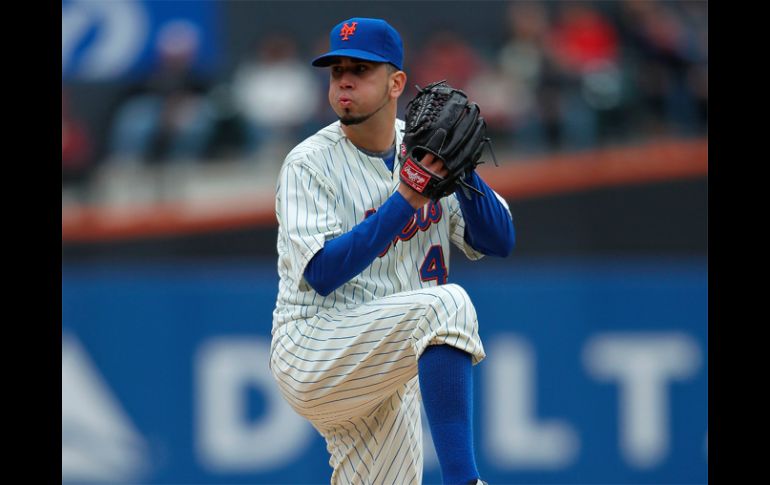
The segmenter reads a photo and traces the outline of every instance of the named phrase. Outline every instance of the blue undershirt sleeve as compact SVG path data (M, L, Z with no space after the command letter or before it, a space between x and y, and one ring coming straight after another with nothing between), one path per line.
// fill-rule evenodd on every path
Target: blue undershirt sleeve
M321 295L326 296L365 269L407 223L416 211L399 192L395 192L377 211L346 233L325 242L324 247L315 254L306 267L304 276L309 285Z
M458 199L465 223L464 239L472 247L483 254L502 257L508 256L514 247L515 241L515 231L509 211L501 204L494 192L480 177L476 172L472 172L472 176L467 179L468 183L484 193L484 198L472 192L470 201L460 187L455 194Z

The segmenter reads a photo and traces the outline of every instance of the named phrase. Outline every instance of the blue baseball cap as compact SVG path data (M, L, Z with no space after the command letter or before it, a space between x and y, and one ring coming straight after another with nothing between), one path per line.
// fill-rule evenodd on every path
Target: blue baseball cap
M330 52L316 58L312 61L312 65L318 67L325 67L330 65L334 57L348 57L377 62L390 63L402 71L403 53L403 44L399 33L383 19L363 18L351 18L336 25L330 32Z

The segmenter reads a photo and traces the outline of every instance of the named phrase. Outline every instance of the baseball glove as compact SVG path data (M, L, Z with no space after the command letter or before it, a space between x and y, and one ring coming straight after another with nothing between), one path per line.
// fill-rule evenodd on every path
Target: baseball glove
M443 80L429 84L424 88L417 87L418 93L407 105L406 109L404 134L399 154L401 165L400 178L403 182L422 195L436 201L455 192L458 187L463 187L466 197L470 198L469 190L484 195L465 181L481 162L479 161L485 144L491 146L490 138L486 137L486 122L480 115L479 106L468 101L467 95L463 91L453 88ZM441 159L448 173L443 177L429 170L420 162L427 153L431 153L437 158ZM493 153L494 164L498 165Z

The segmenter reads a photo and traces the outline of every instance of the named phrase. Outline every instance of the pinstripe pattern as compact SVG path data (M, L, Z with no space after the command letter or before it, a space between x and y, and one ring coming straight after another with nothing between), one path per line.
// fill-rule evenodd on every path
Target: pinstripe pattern
M313 290L301 277L307 264L326 240L345 233L363 220L367 211L381 206L398 187L398 162L392 174L380 159L371 157L354 148L336 121L303 142L288 154L281 169L276 192L276 214L279 224L277 247L280 284L273 319L270 366L283 396L298 413L307 418L326 440L332 472L331 484L419 484L422 479L422 450L417 359L428 345L449 344L472 354L474 365L486 356L478 334L477 314L465 290L454 284L438 285L436 280L421 279L420 270L431 247L441 245L444 258L443 264L449 272L450 242L472 260L483 257L464 242L464 223L458 201L453 197L442 198L431 219L427 220L428 205L415 217L423 217L413 237L393 241L386 252L362 272L324 298ZM400 145L403 121L396 120L397 141Z

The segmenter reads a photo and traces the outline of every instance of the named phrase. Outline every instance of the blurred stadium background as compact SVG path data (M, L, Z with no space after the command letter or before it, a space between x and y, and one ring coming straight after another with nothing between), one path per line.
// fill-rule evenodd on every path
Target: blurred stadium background
M702 1L630 0L597 2L378 2L62 0L62 483L327 483L330 472L323 440L280 400L267 367L271 318L277 287L273 198L277 170L290 147L334 119L326 101L326 71L311 69L309 59L326 48L330 26L353 15L387 18L404 36L409 86L443 78L468 92L487 118L500 167L481 166L482 177L510 202L518 235L513 256L470 264L455 255L450 280L464 286L476 304L488 359L475 368L479 465L489 483L706 483L708 479L708 140L708 4ZM439 473L426 428L425 483L439 483ZM399 108L415 93L410 86Z

